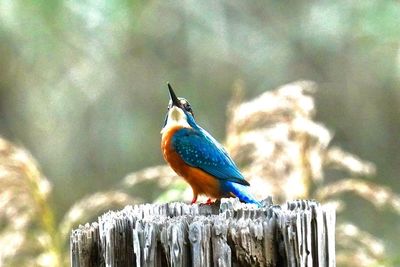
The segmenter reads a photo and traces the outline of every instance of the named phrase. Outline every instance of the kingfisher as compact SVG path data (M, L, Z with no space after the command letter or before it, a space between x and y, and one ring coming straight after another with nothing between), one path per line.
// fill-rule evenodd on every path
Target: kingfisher
M210 134L196 123L192 107L186 99L177 97L169 82L168 87L170 99L167 112L161 134L161 149L165 160L175 172L189 183L193 192L192 204L196 203L199 194L208 196L207 204L211 204L213 199L218 199L224 197L238 197L242 202L255 204L261 206L260 202L255 199L250 193L248 189L250 184L245 179L232 159L220 143L213 138Z

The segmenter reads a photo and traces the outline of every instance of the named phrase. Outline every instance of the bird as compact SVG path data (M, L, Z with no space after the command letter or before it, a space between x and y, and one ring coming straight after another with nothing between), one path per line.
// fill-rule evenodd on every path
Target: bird
M251 203L261 207L261 203L255 199L253 195L249 192L249 184L244 177L230 156L220 143L196 123L193 110L189 102L184 98L178 98L169 82L167 83L170 97L167 111L161 133L161 148L164 159L177 174L185 179L192 188L193 194L192 204L197 202L198 195L206 195L208 198L206 204L212 204L214 199L219 199L225 197L237 197L241 201L247 203Z

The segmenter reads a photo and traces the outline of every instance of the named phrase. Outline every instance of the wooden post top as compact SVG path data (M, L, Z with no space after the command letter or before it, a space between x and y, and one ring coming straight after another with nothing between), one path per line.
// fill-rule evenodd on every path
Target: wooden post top
M129 206L120 211L111 211L99 217L98 222L84 225L72 231L70 240L71 266L76 267L111 266L233 266L335 266L335 210L322 206L315 201L305 200L290 201L283 205L273 205L270 197L264 200L262 209L254 205L241 203L236 199L222 199L213 205L196 204L192 205L182 203L148 204Z

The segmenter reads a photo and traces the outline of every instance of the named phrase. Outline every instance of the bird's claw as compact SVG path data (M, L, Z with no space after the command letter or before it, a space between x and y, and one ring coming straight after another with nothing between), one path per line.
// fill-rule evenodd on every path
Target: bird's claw
M210 197L206 202L205 204L208 205L212 205L214 203L211 199Z

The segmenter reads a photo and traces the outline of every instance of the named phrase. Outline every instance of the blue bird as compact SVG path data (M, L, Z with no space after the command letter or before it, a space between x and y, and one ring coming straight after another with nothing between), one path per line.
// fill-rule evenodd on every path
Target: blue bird
M170 84L168 84L170 99L164 125L161 131L162 136L161 149L164 157L167 162L176 173L184 178L191 185L193 192L193 197L192 204L196 202L198 195L205 195L209 197L207 203L210 204L212 199L218 199L224 197L237 197L242 201L246 203L251 203L262 206L250 193L248 189L249 184L245 179L232 159L221 145L206 131L195 122L193 110L187 100L176 96Z

